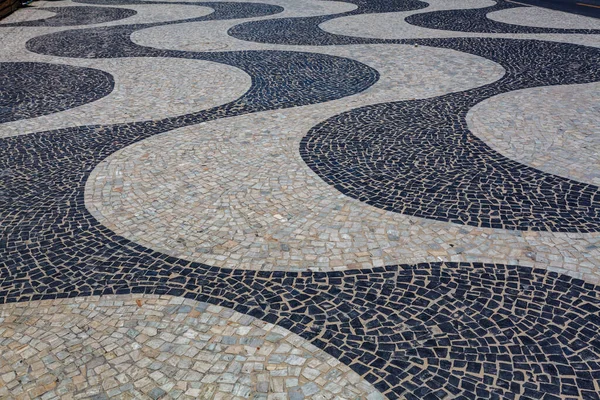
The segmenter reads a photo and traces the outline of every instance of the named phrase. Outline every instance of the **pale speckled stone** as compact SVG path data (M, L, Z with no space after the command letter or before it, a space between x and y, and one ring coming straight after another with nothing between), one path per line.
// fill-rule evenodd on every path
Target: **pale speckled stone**
M468 112L467 119L470 130L492 148L507 157L545 172L600 186L600 83L559 86L526 89L498 95L476 105Z
M284 329L221 307L168 296L138 295L110 296L52 300L0 305L0 343L4 349L0 354L0 398L153 398L172 398L241 399L264 395L273 398L288 398L298 391L307 399L354 399L377 398L382 395L347 367L315 347L304 347L305 340ZM132 338L124 333L132 329L139 332L158 333L159 339L146 340L144 333ZM269 356L278 350L284 358L275 360ZM279 339L275 341L266 340L276 329ZM184 335L190 340L178 343Z

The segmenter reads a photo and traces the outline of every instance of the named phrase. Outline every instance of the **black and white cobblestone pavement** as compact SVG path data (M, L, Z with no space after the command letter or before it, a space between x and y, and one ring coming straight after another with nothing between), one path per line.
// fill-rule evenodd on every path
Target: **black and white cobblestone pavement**
M0 398L387 399L600 399L600 20L498 0L232 0L228 1L62 0L36 2L0 22Z

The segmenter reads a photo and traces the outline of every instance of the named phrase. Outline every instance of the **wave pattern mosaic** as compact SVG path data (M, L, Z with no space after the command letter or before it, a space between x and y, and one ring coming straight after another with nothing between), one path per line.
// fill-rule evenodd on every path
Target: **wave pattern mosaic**
M600 168L596 155L600 136L600 20L503 1L475 0L264 0L242 1L64 0L37 2L0 21L0 35L11 36L0 53L0 398L440 399L600 399L600 188L595 185Z

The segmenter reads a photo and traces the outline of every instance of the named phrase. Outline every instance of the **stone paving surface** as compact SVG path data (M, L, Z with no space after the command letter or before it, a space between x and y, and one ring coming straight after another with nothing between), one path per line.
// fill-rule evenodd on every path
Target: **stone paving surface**
M299 142L308 130L320 121L346 109L401 98L427 97L486 84L500 78L505 73L501 67L484 59L447 50L381 45L377 46L354 46L326 52L340 56L348 56L376 67L380 74L379 82L359 94L328 103L327 108L317 105L294 109L253 114L181 129L138 143L112 155L97 166L88 182L86 202L88 208L99 221L124 237L171 255L222 267L267 270L307 269L328 270L379 266L410 261L425 261L414 253L425 253L428 248L417 243L407 246L398 245L400 232L407 231L403 216L387 214L341 195L311 173L298 155ZM432 79L444 79L442 84L432 87L426 84ZM169 154L163 150L165 146L173 150ZM422 235L410 235L422 241ZM475 77L467 71L478 71ZM161 190L155 190L159 181Z
M545 28L576 29L600 29L600 21L595 18L581 16L555 10L535 8L511 8L492 12L486 15L492 20L509 24Z
M78 398L176 398L187 399L234 398L273 399L292 398L321 399L348 398L384 399L374 388L346 366L298 336L284 329L222 307L169 296L123 295L10 304L0 308L0 342L4 350L0 356L0 396L20 398L50 398L68 395Z
M600 186L600 158L600 138L597 134L600 123L600 85L596 83L563 87L544 87L523 90L500 95L478 104L470 110L467 120L471 131L493 149L510 158L544 171L597 186ZM547 101L551 98L557 101Z
M0 22L0 398L407 399L600 399L600 108L600 20L499 0L347 0L220 0L205 2L174 0L64 0L36 2Z

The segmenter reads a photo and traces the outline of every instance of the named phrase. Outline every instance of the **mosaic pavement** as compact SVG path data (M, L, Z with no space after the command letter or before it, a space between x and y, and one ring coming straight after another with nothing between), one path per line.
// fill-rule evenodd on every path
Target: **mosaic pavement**
M178 0L61 0L36 2L0 22L0 398L363 399L600 399L600 20L499 0L237 0L201 2Z

